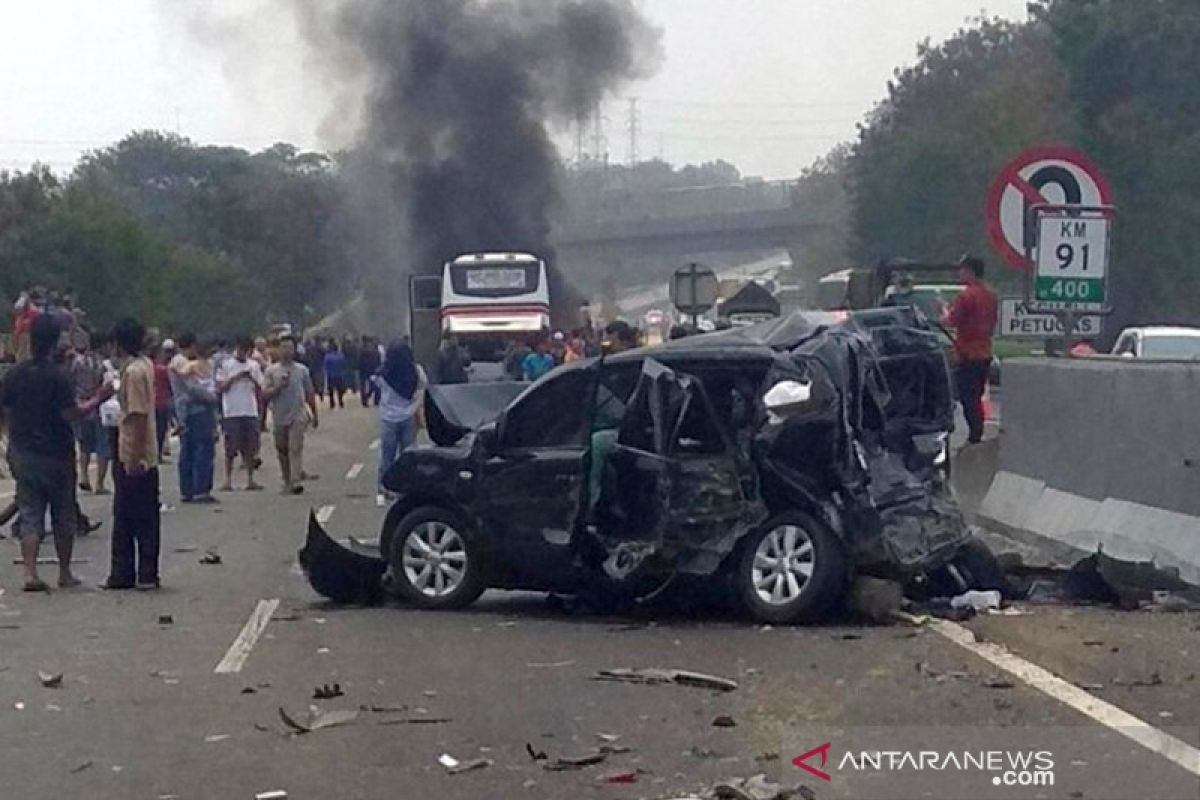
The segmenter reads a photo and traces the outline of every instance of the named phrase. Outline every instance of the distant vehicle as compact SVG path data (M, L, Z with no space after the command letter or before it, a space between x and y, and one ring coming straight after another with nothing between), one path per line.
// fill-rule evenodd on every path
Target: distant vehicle
M550 296L546 265L542 259L527 253L504 252L463 254L446 263L443 272L440 314L442 335L453 334L469 351L473 360L497 361L510 341L524 338L550 328Z
M1196 328L1165 326L1144 326L1125 329L1119 336L1111 354L1135 359L1186 360L1200 359L1200 329Z

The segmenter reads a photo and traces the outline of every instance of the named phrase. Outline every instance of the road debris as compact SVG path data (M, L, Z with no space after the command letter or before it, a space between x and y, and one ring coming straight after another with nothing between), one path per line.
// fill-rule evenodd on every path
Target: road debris
M453 718L443 717L434 717L424 716L422 717L412 717L387 719L379 721L378 724L382 726L401 725L424 725L445 724L453 722Z
M1117 677L1113 679L1112 683L1117 686L1121 686L1129 688L1148 687L1154 687L1162 685L1164 683L1159 673L1156 671L1146 678L1137 678L1129 679L1121 677Z
M265 792L257 793L255 796L255 800L288 800L289 794L284 790L272 790Z
M599 776L598 775L597 782L616 784L632 784L637 782L639 774L635 771L620 771Z
M70 774L78 774L87 770L94 766L94 762L92 759L88 759L69 769Z
M38 671L38 677L41 685L46 688L61 688L64 676L63 673L51 673L43 671Z
M995 590L980 591L972 590L951 598L949 604L951 609L970 609L977 613L983 613L993 609L1001 608L1002 597L1000 592Z
M455 768L459 766L460 762L455 758L448 754L444 753L438 757L438 763L447 770Z
M526 743L526 751L530 757L534 762L538 762L547 760L548 756L546 752L535 749L531 743Z
M577 662L573 660L565 660L567 661L549 662L534 662L526 664L528 668L541 669L549 669L564 668L572 666Z
M989 676L983 680L982 684L985 688L1000 689L1011 689L1015 688L1015 682L1007 679L996 676Z
M324 684L315 688L313 692L313 699L324 700L332 699L344 696L344 693L338 683L334 683L331 687L329 684Z
M709 796L713 800L814 800L815 796L811 789L801 784L791 789L786 789L776 783L770 781L762 774L746 779L734 779L713 785Z
M612 744L616 742L621 738L619 735L604 733L596 733L596 737L606 744Z
M602 763L608 758L604 753L595 753L584 756L572 757L560 757L552 762L543 764L543 770L554 772L579 770Z
M216 743L231 738L229 734L214 734L205 736L204 741L207 743Z
M737 726L737 722L731 716L721 715L715 718L712 722L712 727L725 728L732 728Z
M205 565L219 565L223 563L221 556L215 550L207 550L204 555L199 559L199 563Z
M494 761L486 758L481 758L463 762L457 762L451 757L444 755L438 761L448 758L456 763L452 766L447 766L443 761L443 764L446 768L446 772L450 775L456 775L464 773L488 768L494 765Z
M310 708L308 718L302 721L298 720L289 714L283 707L279 707L278 712L281 719L294 735L302 735L324 729L353 723L360 713L357 709L347 710L335 710L323 712L315 707Z
M734 691L740 687L736 681L720 677L687 670L654 668L637 669L631 668L618 668L598 671L592 680L624 682L649 685L674 684L723 692Z
M172 615L168 614L158 615L158 625L174 625L174 619Z
M1079 682L1075 685L1081 689L1092 692L1101 691L1105 688L1103 684L1099 683Z

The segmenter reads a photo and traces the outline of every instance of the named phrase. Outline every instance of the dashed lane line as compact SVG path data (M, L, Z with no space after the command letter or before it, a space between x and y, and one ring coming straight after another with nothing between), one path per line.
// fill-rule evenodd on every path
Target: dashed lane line
M218 674L231 674L240 672L258 640L264 631L280 602L278 598L260 600L239 634L214 670Z
M992 642L978 642L970 629L946 620L931 620L928 625L940 635L1012 675L1027 685L1043 693L1194 774L1200 776L1200 750L1072 684L1043 668L1012 653L1002 646Z
M332 517L336 509L336 505L324 505L319 508L316 515L317 521L322 525L327 524Z
M364 467L364 463L355 463L350 468L346 474L345 478L349 481L355 480L362 471Z

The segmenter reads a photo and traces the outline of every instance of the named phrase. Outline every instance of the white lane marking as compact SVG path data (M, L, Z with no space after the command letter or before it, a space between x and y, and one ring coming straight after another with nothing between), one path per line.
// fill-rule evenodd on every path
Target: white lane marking
M347 481L355 480L362 471L364 467L364 463L354 463L345 475Z
M371 443L368 448L373 451L378 450L380 446L380 439L376 438Z
M332 517L336 509L336 505L324 505L319 508L316 515L317 521L322 525L327 524Z
M1010 674L1032 687L1157 754L1177 764L1195 775L1200 775L1200 750L1115 706L1060 678L1047 670L1011 653L1001 645L989 642L977 642L972 631L955 623L944 620L931 620L929 625L942 636Z
M244 626L214 671L218 674L228 674L240 672L257 641L261 636L280 602L278 598L266 600L260 600Z

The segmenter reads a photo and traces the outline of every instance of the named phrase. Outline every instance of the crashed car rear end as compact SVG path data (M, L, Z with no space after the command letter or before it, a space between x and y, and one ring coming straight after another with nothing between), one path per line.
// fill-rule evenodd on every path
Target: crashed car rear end
M473 601L485 588L530 589L630 599L657 595L681 579L725 587L753 617L778 623L814 619L838 602L855 572L918 582L975 547L948 487L946 445L953 418L949 375L941 341L907 308L855 313L850 318L797 314L750 328L702 336L560 368L529 388L483 384L433 389L429 398L430 431L439 446L405 451L384 480L401 497L387 514L380 540L388 587L419 607L458 607ZM316 588L329 597L328 579L318 580L325 560L311 554L328 539L315 523L303 560ZM368 598L372 577L368 576L348 593ZM969 582L971 569L964 561L953 574L961 582Z

